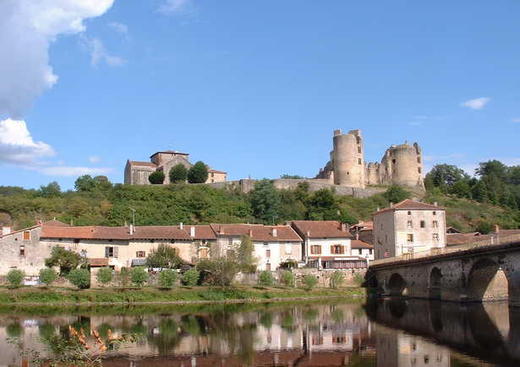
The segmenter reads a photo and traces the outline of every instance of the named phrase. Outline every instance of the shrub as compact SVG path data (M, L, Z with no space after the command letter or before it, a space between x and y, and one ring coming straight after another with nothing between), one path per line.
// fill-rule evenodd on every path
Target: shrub
M198 161L190 168L187 175L188 181L190 183L205 183L208 178L208 169L206 165L202 161Z
M25 274L22 270L14 269L10 270L7 274L7 280L9 288L17 288L21 286L22 285Z
M200 276L200 272L194 268L192 268L185 272L182 277L182 284L186 286L196 286L198 283Z
M399 186L394 185L389 188L383 195L390 203L397 203L402 201L410 197L410 192Z
M281 284L285 285L283 286L294 287L295 283L295 278L292 272L290 271L283 271L281 274L280 278Z
M303 281L303 286L306 290L310 290L316 286L318 282L318 280L316 276L312 275L305 275L303 278L302 283Z
M160 171L155 171L149 175L149 182L152 184L163 184L165 177L164 172Z
M119 285L124 288L129 286L130 282L130 272L129 268L123 267L118 275Z
M200 272L204 282L209 285L224 286L229 286L233 281L236 275L239 271L239 264L235 261L231 259L223 258L219 258L212 260L202 260L197 264L197 268Z
M170 269L167 269L160 272L158 281L159 287L164 288L172 288L174 285L176 281L177 277L177 275L175 271Z
M71 271L70 271L67 277L68 280L75 286L80 289L85 289L90 287L90 272L86 269L75 269Z
M336 271L331 275L330 280L330 287L334 289L336 289L340 287L343 283L345 279L345 277L343 273L339 271Z
M188 170L187 169L183 164L179 163L172 168L169 173L170 183L182 183L186 181L187 179Z
M49 268L45 268L40 270L39 274L39 278L40 282L44 284L46 286L50 286L57 279L58 275L53 269Z
M152 250L148 255L146 259L146 265L150 268L175 268L179 266L182 262L181 258L177 255L177 251L174 247L164 244L160 244L157 248Z
M362 286L365 282L365 277L360 274L361 273L356 273L354 276L354 281L358 286Z
M258 281L259 285L266 286L272 286L274 282L274 279L270 271L262 271L259 276Z
M111 268L105 267L100 269L99 269L97 273L96 278L99 283L103 285L106 285L112 281L113 277L113 273Z
M134 285L138 287L142 287L148 280L149 276L147 270L143 267L136 267L131 269L131 281Z
M58 246L54 246L51 251L51 256L47 259L45 259L45 265L48 267L58 266L60 269L60 275L66 275L72 270L77 268L81 264L82 260L81 255L73 251Z

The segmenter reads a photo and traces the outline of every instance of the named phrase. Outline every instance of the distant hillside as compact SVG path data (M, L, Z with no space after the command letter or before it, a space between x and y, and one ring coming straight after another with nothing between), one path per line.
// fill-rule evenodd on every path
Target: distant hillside
M17 187L0 187L0 222L7 222L9 215L16 229L32 225L39 219L46 220L54 218L77 225L119 225L132 222L132 211L135 210L135 222L139 225L169 225L183 223L239 222L264 223L282 223L288 220L305 219L325 220L338 219L348 223L371 219L371 215L379 208L387 207L390 201L396 202L410 195L399 188L392 187L385 193L362 199L348 196L339 196L329 190L311 192L303 184L292 190L276 190L270 181L266 180L257 182L255 190L248 194L212 188L204 185L139 186L113 185L104 178L90 179L77 186L77 191L61 192L55 182L36 190L27 190ZM427 193L425 201L436 202L448 209L448 224L464 231L469 231L497 224L504 228L520 228L520 212L514 209L470 200L443 193L438 190L433 190Z

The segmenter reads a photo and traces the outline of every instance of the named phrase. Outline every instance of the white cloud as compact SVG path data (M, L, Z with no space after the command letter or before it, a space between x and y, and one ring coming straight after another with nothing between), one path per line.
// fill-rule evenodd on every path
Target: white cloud
M185 10L190 6L191 2L191 0L165 0L163 4L159 7L159 11L164 14L172 14L181 12Z
M109 54L101 40L97 38L91 38L84 36L81 41L89 53L91 57L91 66L97 66L103 62L110 66L121 66L126 62L123 58Z
M470 108L471 109L475 110L479 110L483 108L490 102L491 98L487 97L479 97L481 98L472 99L461 103L461 106Z
M88 159L90 163L99 163L101 159L99 156L90 156Z
M46 175L53 176L70 176L74 177L84 175L103 175L107 174L111 172L111 168L98 168L88 167L66 166L52 166L48 167L41 167L35 168L35 170Z
M46 157L53 156L55 153L51 146L43 142L38 141L34 141L26 125L25 121L19 120L6 119L0 122L0 162L4 162L18 164L31 164L40 159Z
M128 26L122 23L116 22L113 22L109 23L109 25L110 29L111 28L118 33L122 34L123 35L127 35L128 33Z
M0 56L0 74L2 78L0 85L0 116L5 115L19 119L31 104L33 100L56 83L58 79L49 62L49 46L60 34L73 34L85 31L84 20L104 14L113 4L114 0L0 0Z
M520 118L513 118L511 121L515 123L520 123Z

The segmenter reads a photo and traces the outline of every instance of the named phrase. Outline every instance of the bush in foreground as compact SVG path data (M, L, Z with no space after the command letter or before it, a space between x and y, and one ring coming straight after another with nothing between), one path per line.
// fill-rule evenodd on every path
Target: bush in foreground
M160 272L159 275L158 283L160 288L170 289L174 286L177 279L177 275L175 271L170 269L167 269Z
M138 287L142 287L148 280L149 276L148 273L145 268L141 267L136 267L131 269L131 281L134 285Z
M106 267L99 269L96 278L99 284L106 285L108 284L112 281L113 277L112 269L107 267Z
M303 281L303 288L307 290L311 290L312 289L317 285L318 281L317 277L313 275L305 275L303 278L302 283Z
M14 269L10 270L7 274L7 280L9 288L17 288L21 286L22 285L25 274L22 270Z
M67 277L68 280L75 286L80 289L85 289L90 287L90 272L86 269L75 269L71 271L70 271Z
M280 277L281 284L288 287L294 287L295 283L295 278L292 272L290 271L283 271Z
M40 270L39 275L39 281L48 287L49 286L58 279L58 275L53 269L49 268L45 268Z
M182 284L186 286L196 286L198 283L200 277L200 273L194 268L192 268L184 273L182 277Z
M259 276L258 280L258 284L264 286L272 286L274 282L274 279L270 271L262 271Z
M334 289L340 288L343 283L344 283L345 277L343 273L339 271L336 271L331 275L330 280L330 287Z

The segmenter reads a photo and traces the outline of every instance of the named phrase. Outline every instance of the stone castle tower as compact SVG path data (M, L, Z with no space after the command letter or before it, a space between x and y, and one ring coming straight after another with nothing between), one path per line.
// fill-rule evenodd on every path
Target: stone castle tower
M367 185L397 185L424 189L423 174L422 150L417 143L410 145L406 143L399 145L393 145L387 149L380 163L376 162L365 163L364 156L363 139L360 130L351 130L346 134L342 134L341 130L335 130L333 138L333 149L330 155L330 161L321 169L316 178L325 179L334 184L344 186L363 188Z

